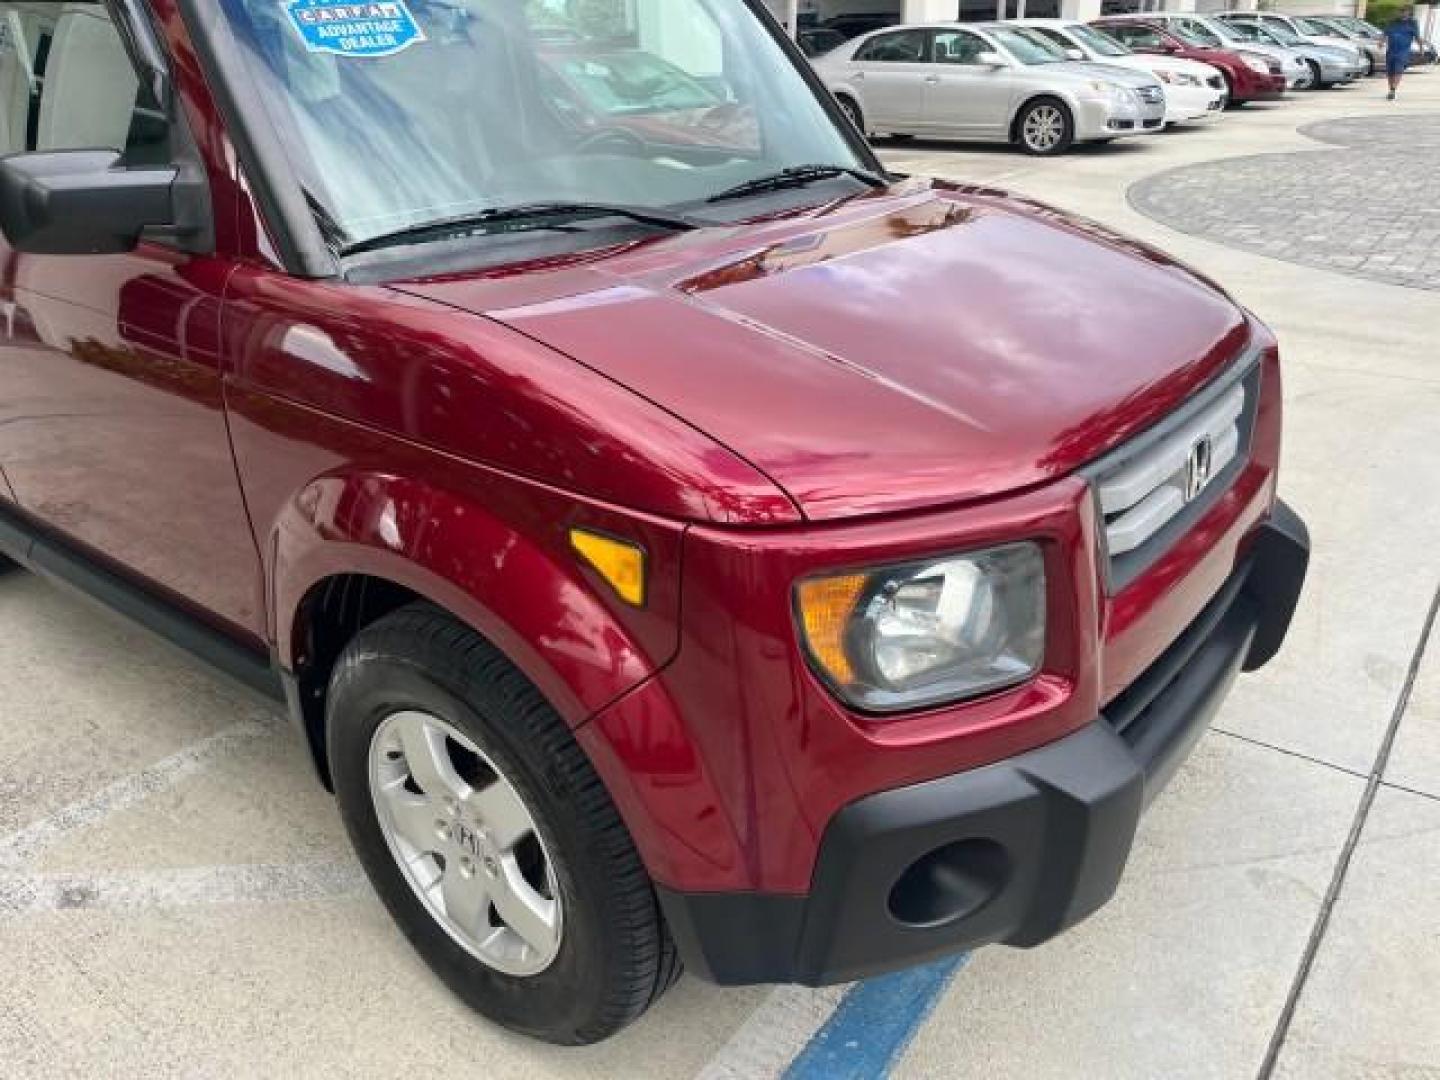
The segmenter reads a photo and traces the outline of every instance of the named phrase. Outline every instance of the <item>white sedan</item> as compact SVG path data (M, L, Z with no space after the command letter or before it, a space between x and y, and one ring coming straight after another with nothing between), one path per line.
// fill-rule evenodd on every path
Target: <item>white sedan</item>
M1078 21L1036 18L1011 21L1016 25L1026 26L1044 35L1066 51L1074 59L1114 65L1154 74L1164 85L1167 124L1215 118L1222 114L1227 102L1224 78L1217 69L1208 64L1178 57L1137 53L1100 30Z

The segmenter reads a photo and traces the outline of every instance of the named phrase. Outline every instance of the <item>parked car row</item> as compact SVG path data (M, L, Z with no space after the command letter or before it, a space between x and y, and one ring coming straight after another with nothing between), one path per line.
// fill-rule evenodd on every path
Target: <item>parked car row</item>
M1291 17L1268 12L1211 15L1156 13L1107 16L1090 23L1061 19L1023 19L1000 22L885 25L868 30L814 56L812 63L849 117L863 133L1009 143L1035 155L1061 154L1075 144L1157 133L1167 125L1214 119L1228 107L1283 98L1286 92L1343 85L1384 68L1384 42L1334 20ZM837 24L802 30L802 43L811 52L848 29Z
M1285 16L1269 12L1234 12L1215 16L1219 19L1236 19L1247 25L1257 25L1262 33L1251 34L1246 40L1293 50L1307 44L1329 44L1356 48L1363 54L1365 74L1374 74L1381 68L1385 50L1385 35L1381 29L1364 19L1353 16ZM897 25L900 21L896 15L885 13L849 13L821 22L802 22L798 39L807 56L817 57L862 34ZM1431 64L1440 62L1440 52L1433 43L1417 39L1412 49L1411 64ZM1168 13L1144 13L1143 18L1168 17L1187 17Z

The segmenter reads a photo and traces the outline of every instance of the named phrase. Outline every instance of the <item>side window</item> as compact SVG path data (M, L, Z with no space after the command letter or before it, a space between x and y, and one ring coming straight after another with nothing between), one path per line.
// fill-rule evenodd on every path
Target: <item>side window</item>
M1032 33L1040 35L1062 50L1070 50L1078 48L1076 44L1064 35L1048 27L1038 26L1027 27Z
M124 154L129 164L151 164L169 160L168 129L161 107L140 84L120 34L103 4L95 2L0 1L0 153L81 149L111 149Z
M1144 27L1126 25L1116 27L1110 32L1125 45L1137 50L1151 49L1158 50L1164 47L1159 33L1152 29Z
M869 40L859 49L853 58L857 62L926 63L926 31L910 30L884 34Z
M934 36L934 52L935 62L948 64L973 65L977 64L979 55L988 49L985 42L976 35L963 31L939 31Z

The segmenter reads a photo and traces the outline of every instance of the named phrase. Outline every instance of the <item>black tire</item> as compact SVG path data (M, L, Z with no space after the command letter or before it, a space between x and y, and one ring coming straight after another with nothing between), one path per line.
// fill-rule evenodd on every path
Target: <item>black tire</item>
M472 1008L506 1028L553 1043L578 1046L605 1039L638 1018L674 983L682 971L648 876L604 786L564 722L531 683L500 652L463 624L429 605L411 605L364 629L343 652L332 675L327 706L328 751L340 810L355 849L373 885L406 937L441 979ZM565 927L553 962L538 974L516 978L484 963L456 941L421 902L400 869L381 829L370 789L370 747L375 732L385 718L407 710L421 710L444 721L473 741L517 792L533 819L554 868Z
M1369 78L1374 76L1377 71L1377 66L1374 57L1367 52L1365 55L1365 65L1364 77Z
M857 102L846 94L838 94L836 99L842 111L863 137L867 134L863 112Z
M1066 152L1074 141L1074 119L1069 109L1059 98L1041 97L1027 103L1022 109L1015 122L1014 139L1023 151L1033 156L1057 156ZM1045 131L1053 133L1041 140L1033 129L1043 118Z
M1305 62L1311 73L1311 80L1308 89L1313 90L1317 90L1326 89L1327 87L1323 80L1323 74L1321 66L1317 61L1311 60L1306 60Z

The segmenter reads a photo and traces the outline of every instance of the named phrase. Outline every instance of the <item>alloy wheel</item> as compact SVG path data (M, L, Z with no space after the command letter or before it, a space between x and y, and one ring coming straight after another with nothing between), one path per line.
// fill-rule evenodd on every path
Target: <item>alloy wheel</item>
M563 929L563 911L553 863L534 818L517 791L487 755L455 727L428 713L409 710L390 715L375 730L369 753L370 790L382 834L405 879L429 913L454 940L484 964L511 976L534 976L548 968L559 952Z
M1022 138L1029 149L1039 153L1045 153L1053 151L1063 139L1065 127L1065 118L1057 106L1046 104L1034 106L1027 114L1022 124Z

